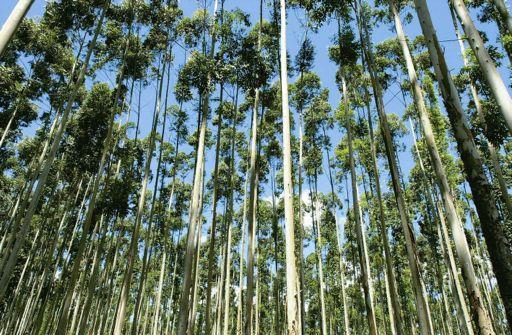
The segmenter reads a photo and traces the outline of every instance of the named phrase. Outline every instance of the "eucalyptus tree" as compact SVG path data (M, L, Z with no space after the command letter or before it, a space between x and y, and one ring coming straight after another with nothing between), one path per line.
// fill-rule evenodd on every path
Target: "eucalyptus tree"
M253 312L254 269L255 255L255 240L257 233L257 195L258 191L257 178L257 162L258 152L257 148L258 136L258 114L260 101L260 87L257 85L251 88L254 90L254 104L252 108L251 127L250 154L250 160L248 173L249 183L249 196L247 213L248 229L247 273L247 292L245 314L245 323L244 334L252 334L253 321L252 323ZM262 41L263 13L263 0L260 0L259 11L259 17L257 45L257 52L261 51Z
M300 298L296 291L299 287L297 277L295 245L295 231L294 216L292 175L290 114L288 90L288 72L287 55L286 32L286 0L281 0L280 3L281 28L280 33L281 40L280 49L281 92L283 121L283 174L284 190L283 194L285 210L286 277L286 282L287 332L290 335L301 334L300 313Z
M192 280L192 270L194 255L195 255L198 225L200 226L202 207L201 191L203 183L204 165L206 134L209 111L209 100L211 87L214 79L214 68L213 59L217 37L216 25L217 19L218 1L216 0L214 6L214 14L213 19L209 22L211 39L209 55L202 54L195 52L192 57L181 71L180 76L187 82L196 87L200 94L201 99L200 122L196 153L196 165L194 171L194 180L190 206L189 222L184 266L183 281L181 293L178 329L178 334L182 335L186 334L193 325L189 325L190 299ZM206 11L205 9L203 16L207 19ZM196 72L196 67L201 71Z
M315 51L311 41L308 37L306 30L306 35L299 51L296 57L296 67L299 73L299 79L292 87L292 106L295 107L299 115L299 155L297 172L298 184L298 205L299 229L299 276L301 303L301 323L302 331L306 332L305 296L304 298L305 285L304 282L305 279L303 259L304 255L304 231L303 198L303 172L304 158L303 150L304 146L303 125L303 111L309 106L314 95L318 94L319 84L319 77L310 72L313 65Z
M505 233L502 220L498 212L489 182L483 168L481 156L475 145L473 136L470 130L466 114L462 107L460 98L451 76L444 56L441 49L437 35L432 23L429 10L424 0L415 0L415 5L423 33L427 42L429 54L451 124L454 136L457 142L457 147L464 165L467 179L471 189L491 260L510 325L512 318L511 291L510 286L512 282L512 270L511 253Z
M0 57L2 57L9 43L15 34L22 21L23 20L34 1L35 0L20 0L12 11L7 20L2 27L0 31Z
M434 136L432 125L429 118L426 105L420 85L407 40L403 28L398 8L394 1L389 2L392 14L394 18L397 35L406 64L409 80L420 122L425 135L425 139L437 180L447 217L447 219L452 231L455 244L455 248L461 265L471 307L474 316L479 329L479 333L486 334L493 334L493 328L487 311L483 304L482 296L478 285L474 267L467 240L463 230L461 220L457 212L455 202ZM472 327L468 325L469 332L472 333ZM467 324L470 320L465 320Z
M37 178L33 178L30 185L29 190L24 197L22 206L16 218L15 226L19 225L19 229L16 240L9 254L4 255L2 262L2 275L0 281L2 283L0 291L0 297L3 297L8 286L7 284L11 276L19 255L20 250L26 241L26 237L30 223L38 205L49 175L51 169L60 146L62 137L66 128L79 90L82 86L85 80L91 58L94 51L96 42L103 27L103 23L109 2L107 1L100 4L100 15L96 23L93 35L83 62L76 79L72 78L69 83L70 92L66 100L65 107L63 101L62 106L63 110L59 110L60 120L54 134L46 159L44 161L45 151L40 157L38 167L39 172ZM33 190L34 185L37 179L37 184Z
M358 28L365 60L369 70L377 108L379 116L381 130L383 134L385 147L393 183L393 188L399 212L402 225L402 230L405 237L408 260L411 273L420 328L421 334L433 334L433 328L429 306L421 273L421 265L418 258L417 251L417 246L412 228L406 203L403 194L403 189L400 180L399 172L396 159L396 154L386 115L382 94L382 86L378 79L374 62L374 56L370 41L370 37L366 23L364 10L360 1L354 5L358 22Z

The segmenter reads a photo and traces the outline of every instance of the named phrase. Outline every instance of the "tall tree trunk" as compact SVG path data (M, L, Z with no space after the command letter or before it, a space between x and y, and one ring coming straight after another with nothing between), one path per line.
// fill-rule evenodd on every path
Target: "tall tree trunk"
M194 179L189 212L189 224L184 265L184 269L182 289L180 301L178 329L178 334L183 335L187 334L188 324L190 293L190 289L192 282L192 268L195 251L196 227L200 219L200 214L202 206L200 199L200 194L202 189L204 169L204 163L206 134L209 110L209 94L202 92L201 108L202 112L201 119L196 156L196 164L194 174ZM214 57L216 38L216 32L214 28L211 35L211 41L210 58ZM216 22L218 2L218 0L215 0L214 7L214 18L213 22ZM207 86L209 88L211 81L211 75L208 73Z
M363 24L361 21L365 22L362 16L362 9L360 5L358 7L358 24L365 57L369 70L382 132L393 184L393 188L396 200L406 244L406 248L409 265L411 272L412 286L415 298L421 334L424 335L429 335L433 334L433 329L428 302L421 274L421 265L417 253L417 247L414 235L414 231L409 218L406 203L404 198L403 191L400 181L399 172L396 160L396 154L386 115L382 94L382 88L377 78L374 62L374 57L367 28L365 26L363 34Z
M450 0L450 3L453 7L459 19L472 49L480 66L480 68L486 81L489 86L493 96L505 120L510 132L512 132L512 99L504 82L486 48L482 38L473 21L470 16L465 4L463 0Z
M166 66L170 66L167 60L164 60L162 69L160 73L159 86L154 111L148 147L146 153L146 159L144 169L144 175L141 186L141 190L139 195L137 209L133 231L128 251L127 260L127 264L121 288L113 332L113 335L119 335L123 332L123 328L125 319L126 307L128 300L132 278L134 263L137 256L139 233L146 201L146 196L149 179L151 175L151 165L156 143L157 128L161 109L161 100L163 88L163 84L166 71ZM132 329L137 327L137 320L135 317ZM169 53L171 53L170 48Z
M220 100L218 112L215 154L214 172L213 181L214 184L212 198L213 203L212 206L212 222L210 230L210 236L208 256L208 269L207 280L206 303L205 311L206 331L207 335L211 333L211 297L213 274L213 269L216 267L214 258L215 256L215 248L217 224L218 181L219 162L221 138L221 134L223 111L223 95L224 85L220 84ZM222 16L222 9L221 14Z
M9 43L15 34L22 21L26 15L30 8L34 2L34 0L19 0L15 7L12 11L7 20L2 27L0 31L0 59L6 50Z
M252 130L250 148L249 184L249 205L247 213L248 227L248 245L247 268L247 294L245 316L245 335L251 335L253 331L252 328L253 324L252 319L252 310L254 290L254 265L255 241L257 226L257 199L258 186L256 182L258 170L257 165L258 149L257 151L258 133L258 115L260 92L259 88L256 88L255 91L252 118ZM258 37L258 53L261 48L262 28L262 24L263 0L260 0L260 7Z
M373 127L373 123L369 101L368 92L365 91L367 101L366 105L367 115L367 120L369 127L369 136L371 159L371 167L373 171L375 186L379 208L379 232L383 245L386 268L391 299L392 311L393 315L391 317L392 321L392 325L397 335L403 335L405 330L404 328L400 305L398 297L398 291L396 285L396 278L393 266L394 262L394 258L391 252L388 236L384 206L380 181L380 176L377 163L377 152Z
M406 63L408 73L416 109L419 114L419 118L425 137L425 141L441 195L448 221L450 225L458 258L462 269L463 278L468 292L472 314L480 334L494 334L492 323L484 306L480 290L478 286L477 280L469 248L459 215L458 215L455 203L441 158L436 144L432 127L422 92L402 24L399 13L393 0L390 0L390 6L394 16L397 35ZM465 320L469 334L473 333L469 320Z
M280 0L281 16L281 33L280 31L281 42L280 51L282 102L283 134L283 175L284 191L283 195L284 199L285 228L286 268L286 277L287 333L289 335L294 335L301 334L301 326L299 321L300 315L299 305L300 300L297 290L298 285L297 276L295 246L295 231L293 200L292 169L291 149L290 118L288 91L287 57L286 36L286 0Z
M347 114L346 123L349 153L349 163L351 174L351 184L353 203L354 222L356 229L360 267L361 271L361 283L363 288L365 299L366 314L369 330L371 335L378 335L373 294L373 287L372 283L368 252L364 240L364 236L365 232L363 219L360 215L359 197L357 189L357 178L355 169L355 165L351 124L352 120L349 108L349 99L345 80L342 76L342 87L345 110Z
M426 172L426 171L417 142L413 125L411 119L411 132L413 139L414 148L418 158L419 166L426 184L426 192L427 200L430 204L432 211L437 210L437 214L439 221L440 232L441 234L439 240L442 252L445 257L445 261L449 272L450 281L452 288L452 293L454 296L457 307L457 314L460 325L464 334L473 334L473 330L462 288L459 278L455 260L452 250L449 233L445 221L444 214L441 209L439 203L434 198L434 191Z
M272 203L272 225L274 245L274 264L275 278L273 282L274 297L275 311L275 330L276 334L281 334L280 299L279 277L278 272L278 247L279 249L278 240L278 236L280 228L279 225L279 220L277 212L275 194L276 189L275 184L275 168L274 164L270 161L271 169L271 181ZM299 194L301 194L301 188L299 185ZM299 211L301 206L299 203ZM302 220L299 218L300 222Z
M499 185L501 198L506 207L509 218L512 218L512 201L509 195L507 186L499 160L499 155L494 145L483 135L483 143L487 146L494 171L494 173ZM484 131L487 131L487 127L482 104L479 97L478 92L471 78L468 85L474 102L477 115L484 127ZM470 65L467 59L463 36L460 31L457 22L454 11L452 6L450 6L450 10L454 28L458 40L464 66Z
M512 324L512 251L508 240L492 194L491 188L484 171L481 158L472 136L467 119L462 107L458 92L449 71L432 23L429 11L425 0L415 0L416 9L423 34L426 39L430 57L443 98L447 112L451 122L454 136L457 142L457 146L463 162L467 178L470 185L482 228L498 283L507 315L510 328Z

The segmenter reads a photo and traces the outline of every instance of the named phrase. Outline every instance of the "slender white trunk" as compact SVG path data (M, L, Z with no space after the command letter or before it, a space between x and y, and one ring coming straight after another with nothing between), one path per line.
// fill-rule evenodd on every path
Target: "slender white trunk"
M455 10L467 37L467 39L477 59L484 77L487 82L499 108L505 120L510 132L512 132L512 99L504 82L486 48L482 38L471 17L463 0L449 0Z
M402 226L402 231L404 235L409 266L411 273L412 287L414 293L421 335L429 335L433 334L433 328L428 300L421 272L421 264L418 257L417 246L412 225L410 221L409 215L402 188L399 171L396 159L396 153L388 122L382 95L382 88L377 77L374 61L374 57L369 35L366 27L362 28L364 20L360 4L358 7L358 26L362 41L369 70L382 132L392 180L393 188Z
M503 231L503 224L497 209L495 200L491 191L491 187L484 171L480 154L475 144L466 115L462 108L461 101L445 60L432 22L426 0L414 0L415 6L426 43L429 50L429 54L443 98L460 154L463 161L467 179L470 185L475 204L498 283L509 322L512 322L512 254L506 236Z
M448 232L445 221L444 214L441 209L439 204L433 199L433 190L427 189L427 195L431 203L431 206L437 210L440 225L439 225L441 234L439 241L442 251L445 256L446 265L450 274L450 281L452 288L452 293L454 296L457 307L457 315L464 334L473 334L473 330L471 322L459 278L457 269L450 242L450 238ZM414 148L418 158L419 165L426 182L428 182L426 171L417 142L413 125L411 120L409 119L411 126L411 132L413 139Z
M202 207L201 195L204 171L204 160L206 143L206 134L209 110L209 96L208 92L202 92L201 113L201 122L199 132L196 156L196 164L194 172L194 178L189 211L189 222L184 265L184 270L179 312L178 335L186 335L188 328L188 321L190 301L190 293L192 281L192 269L194 256L195 252L196 228L200 220L200 215ZM212 32L212 42L210 48L210 57L213 58L215 50L216 34L215 29ZM213 22L216 22L218 0L214 1L214 18ZM211 82L210 76L207 80L207 87L209 87Z
M286 261L286 285L287 289L286 293L287 317L287 331L288 335L294 335L301 334L301 326L299 320L299 298L297 290L297 276L295 246L295 232L293 200L292 170L291 149L290 118L288 88L286 33L286 0L280 0L281 14L281 31L280 35L281 39L280 53L281 71L282 104L283 132L283 175L284 191L285 235Z
M22 21L25 16L35 0L18 0L18 2L0 31L0 58L3 55L9 43L13 37Z
M463 275L468 293L471 308L481 334L494 334L489 316L483 304L480 290L478 286L469 248L455 204L448 181L444 167L436 144L432 127L424 99L422 90L419 83L413 61L402 25L401 19L393 0L389 1L394 15L398 39L401 45L404 58L406 62L410 83L412 87L415 104L419 115L419 119L425 136L425 140L437 180L447 217L448 222L452 230L455 247L462 269ZM466 327L469 335L473 333L470 320L464 312Z
M345 79L342 77L342 89L345 108L345 112L347 113L346 124L349 153L349 163L351 174L351 179L352 195L354 207L353 211L354 215L354 222L356 229L360 266L362 279L362 283L365 299L366 315L370 334L374 335L378 334L373 297L373 291L368 253L365 241L365 232L363 219L360 214L359 197L357 189L357 178L355 168L354 150L353 150L351 122L352 122L351 112L349 109L349 99Z

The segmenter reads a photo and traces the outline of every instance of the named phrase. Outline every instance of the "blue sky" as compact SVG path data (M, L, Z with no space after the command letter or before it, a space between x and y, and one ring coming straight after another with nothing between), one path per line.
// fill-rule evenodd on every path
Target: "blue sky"
M328 58L327 48L332 44L331 39L335 32L334 23L323 27L312 39L316 49L316 59L313 71L319 75L322 81L322 85L330 90L330 103L334 109L338 106L340 95L336 87L334 75L337 67ZM442 43L447 61L452 71L457 72L462 64L458 43L454 41L455 36L447 0L431 0L428 1L439 39ZM303 37L303 31L299 22L304 22L304 14L300 11L290 10L287 29L288 50L293 60ZM152 113L155 90L155 83L144 91L142 106L142 125L143 133L148 131ZM395 94L400 91L398 85L392 85L386 93L384 99L388 113L395 113L402 116L404 108L401 98L401 94ZM227 9L238 7L251 14L251 19L254 23L258 19L259 0L226 0L225 5ZM400 164L406 177L412 165L410 149L412 138L408 135L403 139L407 145L407 150L399 155ZM374 44L395 36L389 25L381 25L375 29L373 37ZM1 0L0 5L0 25L3 23L17 1L13 0ZM181 0L180 5L187 16L191 15L198 7L202 6L203 1ZM484 25L478 24L479 28L487 33L490 41L499 46L496 33L498 29L492 24ZM414 20L405 27L406 33L411 39L422 33L413 12ZM46 1L42 0L36 0L27 17L39 17L43 12ZM183 60L182 52L177 50L176 63L173 68L174 75ZM325 175L320 181L320 191L329 192L329 186ZM213 169L213 155L210 151L207 156L207 173ZM338 131L334 130L330 133L333 144L337 144L340 137ZM97 80L112 80L111 75L99 73ZM501 68L501 71L507 83L509 83L509 70ZM195 123L195 112L191 112L191 126ZM171 85L175 84L175 76L171 80ZM268 8L264 17L269 18ZM387 172L381 177L388 178ZM504 63L508 67L508 61L504 59ZM209 0L211 10L213 1ZM174 103L174 98L170 96L171 102ZM294 82L295 78L290 78L290 82ZM268 197L267 191L262 197Z

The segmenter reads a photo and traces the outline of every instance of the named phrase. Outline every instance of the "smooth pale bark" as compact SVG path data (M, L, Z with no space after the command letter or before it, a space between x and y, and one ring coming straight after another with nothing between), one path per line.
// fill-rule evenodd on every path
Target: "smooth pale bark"
M484 135L483 140L489 151L489 157L492 163L495 176L498 181L498 184L500 188L501 198L506 207L509 217L512 218L512 201L508 193L508 189L499 159L499 155L496 149L492 143L488 141ZM470 77L469 87L475 106L476 111L479 118L484 127L484 131L488 130L481 101L476 88ZM450 8L454 29L458 40L464 67L469 65L466 54L466 51L463 38L458 26L453 7Z
M384 203L382 197L382 191L380 181L380 176L377 163L377 152L373 127L373 123L369 101L368 91L365 91L367 101L366 105L367 115L367 120L369 127L369 136L371 160L371 166L374 176L375 187L377 195L377 200L379 207L379 233L382 241L384 252L384 258L386 267L386 271L390 293L392 310L390 312L390 321L396 334L400 335L404 334L405 328L404 330L403 319L401 313L401 308L399 302L396 277L394 271L394 258L392 254L389 242L386 222L386 218L384 210Z
M280 334L282 329L280 307L280 291L278 275L278 236L280 228L279 224L279 220L277 212L276 196L275 195L276 191L275 178L275 167L272 161L270 162L271 168L271 190L272 194L271 198L272 204L272 232L274 243L274 265L275 277L273 282L275 313L275 330L276 334ZM299 222L301 233L303 232L302 219L303 218L299 217ZM302 196L302 187L299 185L299 195ZM299 170L301 163L301 154L299 153ZM305 329L302 316L301 317L301 323L303 327L302 329ZM299 255L302 255L302 248L300 248ZM299 212L301 209L301 205L299 202ZM300 171L299 173L299 180L301 180ZM298 142L301 143L301 137ZM299 152L302 150L299 147Z
M19 0L15 7L12 11L7 20L2 27L0 31L0 59L6 50L9 43L15 34L22 21L26 15L28 11L34 2L34 0Z
M506 4L504 0L492 0L492 2L500 15L503 22L504 23L507 30L507 34L512 34L512 18L510 14Z
M348 306L346 297L345 286L345 267L343 261L343 251L340 232L344 230L340 228L337 210L338 206L336 204L337 195L334 187L334 183L331 165L331 161L329 149L325 143L324 145L324 150L326 154L327 158L328 171L329 181L331 190L332 200L335 207L334 209L334 213L336 233L337 249L339 256L339 270L341 293L342 302L343 310L343 327L345 335L350 335L350 324ZM324 138L328 138L327 137L324 125L323 128ZM302 299L300 303L303 303Z
M249 171L247 166L244 187L242 224L241 231L241 236L239 250L239 277L237 297L237 304L238 302L237 311L236 334L238 335L242 334L242 310L243 302L242 304L243 296L242 292L243 290L243 279L244 255L245 249L246 223L247 203L248 173Z
M299 118L299 145L298 178L298 194L299 238L300 241L299 246L299 284L300 296L301 328L303 333L306 333L305 297L304 295L305 287L304 255L304 219L302 205L302 199L303 193L302 189L303 179L302 175L303 165L303 118L302 111L298 110ZM276 331L279 335L280 325L280 320L277 314L276 316L277 321L276 324ZM277 235L274 242L277 247ZM277 258L276 260L276 274L277 272ZM276 297L278 299L278 293L276 289ZM280 301L276 298L277 304Z
M123 329L127 304L132 278L134 263L137 256L139 232L142 222L142 218L145 206L147 189L151 172L151 165L156 143L157 127L161 109L161 100L163 88L163 78L165 75L166 66L171 66L164 61L162 70L160 76L161 76L153 116L151 132L150 133L149 144L147 148L144 170L144 176L141 185L141 190L139 195L137 209L133 231L129 246L127 257L127 263L121 288L113 332L112 335L119 335L123 333Z
M108 3L102 10L101 14L97 22L97 25L82 66L76 81L72 86L71 92L67 100L67 104L55 133L48 156L41 169L36 188L33 193L25 215L23 217L21 226L12 250L6 260L5 264L2 268L2 275L0 279L0 300L2 299L8 286L8 282L11 276L17 261L19 253L25 242L31 220L35 212L46 183L49 173L55 159L58 149L60 148L61 140L67 126L69 117L71 113L73 104L78 94L79 89L82 85L85 79L91 57L96 44L97 39L102 29L104 18L106 13L106 9L109 5Z
M438 283L441 291L443 310L444 322L446 325L446 330L444 334L453 335L451 311L446 292L444 282L444 277L438 260L436 260L436 268ZM440 243L441 252L446 264L448 264L448 259L447 254L445 251L444 243ZM441 232L441 226L437 224L437 235L439 241L445 242L443 236ZM450 282L454 282L451 279Z
M220 85L220 94L218 112L216 140L214 171L213 182L214 182L212 198L213 199L212 210L212 221L210 231L210 236L208 258L207 288L206 293L206 307L205 305L206 313L205 317L206 325L205 330L207 334L211 334L211 308L212 290L213 282L212 284L213 270L216 266L214 261L217 224L217 213L218 191L218 181L219 161L221 137L223 106L224 85L223 81ZM224 0L221 0L220 20L220 24L222 27L224 14Z
M194 335L196 331L196 321L197 313L198 295L199 289L198 285L200 274L199 272L200 268L199 268L201 248L202 228L202 207L201 209L199 217L200 220L197 226L196 241L196 246L194 264L194 272L193 270L194 281L193 285L191 289L191 295L192 305L190 309L189 320L188 322L189 324L187 332L188 335ZM200 199L201 204L203 200L204 190L204 175L203 178L203 184Z
M325 297L325 288L323 268L323 263L321 245L322 247L321 229L316 210L317 206L319 205L317 189L317 178L315 175L315 183L314 190L311 184L311 178L309 178L310 193L311 211L312 221L314 240L314 247L317 260L317 266L318 288L320 303L320 313L321 335L328 335L327 328L327 323Z
M217 214L218 192L218 178L219 166L220 150L223 109L223 100L224 88L222 83L220 86L220 101L218 111L215 156L213 183L214 183L212 197L213 201L212 208L212 221L210 231L208 258L208 268L207 281L205 321L206 321L206 333L211 334L211 306L213 279L213 270L216 266L214 258L215 254L216 233L217 227Z
M225 297L224 300L224 305L219 305L219 313L221 307L223 310L223 316L222 323L219 319L219 330L218 335L228 335L229 331L230 309L231 281L231 259L232 237L232 226L234 222L234 198L235 180L234 176L235 170L235 144L238 109L238 97L239 89L237 85L234 101L234 115L231 130L231 138L230 142L231 148L230 156L229 175L230 182L229 185L229 195L227 213L225 220L225 224L227 227L227 233L225 245L224 266L224 272L225 281L222 283Z
M360 214L359 198L357 188L357 178L355 168L355 164L352 134L352 129L351 125L352 119L349 108L349 99L345 79L342 77L342 88L345 110L347 114L345 126L347 130L347 139L349 151L349 163L351 178L351 184L353 203L354 222L356 230L359 260L361 272L361 283L363 288L365 300L366 314L369 330L371 335L377 335L378 331L377 327L373 294L373 289L369 259L367 248L364 239L365 232L363 219Z
M439 221L439 242L441 247L442 253L445 257L445 262L448 269L452 291L457 308L457 314L460 327L465 334L473 334L473 330L462 288L459 278L455 260L452 250L450 238L443 213L438 202L434 198L434 190L428 178L421 154L418 146L414 127L411 120L409 119L411 126L411 132L413 139L413 143L423 177L427 185L426 194L432 211L437 210L437 214Z
M206 134L209 110L209 94L202 92L201 113L201 119L196 156L196 165L194 171L194 179L191 197L189 213L189 222L185 256L183 280L180 302L178 328L178 335L184 335L187 333L188 325L190 294L190 290L192 282L192 268L195 249L195 241L196 227L199 223L202 206L202 201L200 201L204 171L204 161L206 141ZM216 32L214 28L211 34L210 58L214 57L216 38ZM214 17L213 22L216 22L217 14L218 0L214 1ZM209 88L211 81L211 75L208 73L207 86Z
M481 70L495 100L505 120L510 132L512 132L512 99L504 82L486 48L482 38L471 17L463 0L449 0L455 11L465 32L468 41L478 61Z
M448 180L437 146L422 91L418 79L416 71L405 34L403 30L402 24L399 13L393 0L390 0L390 5L395 21L395 26L399 42L402 48L402 52L405 60L416 109L419 115L419 119L423 130L425 141L435 175L438 187L439 187L445 210L447 219L452 231L455 248L470 301L470 307L480 334L494 334L492 324L486 309L484 306L481 293L478 284L467 240L456 208L455 203ZM472 328L469 320L465 320L469 334L472 334Z
M252 113L252 130L250 148L249 183L249 204L247 213L248 229L247 283L247 294L245 316L245 334L252 334L253 330L252 314L254 289L254 277L255 247L256 241L255 241L257 226L257 198L258 186L256 182L258 170L257 165L258 149L257 151L258 133L258 115L260 92L259 88L255 88L254 103ZM260 16L258 34L258 53L261 49L263 0L260 0Z
M286 269L286 285L287 289L286 293L287 321L287 335L293 335L302 334L301 330L299 304L299 298L297 290L298 285L297 278L295 247L295 232L293 200L292 170L291 147L290 120L290 116L288 90L287 55L286 38L286 0L280 0L281 16L281 29L280 36L281 40L280 51L282 102L283 136L283 176L284 190L283 194L284 200L285 227Z
M153 326L152 335L157 335L159 327L160 317L160 309L162 294L165 271L167 252L163 249L162 255L158 286L155 305L155 311L153 319Z
M470 185L481 226L487 245L491 260L505 308L510 327L512 323L512 253L503 226L490 185L484 171L480 154L476 146L456 88L447 65L434 28L427 5L425 0L415 0L415 7L417 11L423 34L425 36L430 57L443 98L447 112L451 122L453 132L461 158L464 164L467 179Z
M383 135L386 153L390 169L394 193L402 226L402 230L405 238L408 261L411 272L412 288L414 293L419 323L420 331L422 335L429 335L433 334L433 328L427 296L421 274L421 265L418 256L416 243L413 228L410 221L401 183L399 171L396 159L396 154L393 141L389 127L382 94L382 88L377 78L373 53L368 32L365 26L364 31L364 35L361 20L363 20L361 7L359 4L358 15L358 25L365 57L369 70L381 127Z
M0 148L2 148L5 141L12 125L17 114L18 108L15 108L9 119L9 120L3 131L2 137L0 139Z
M217 286L216 288L217 292L215 306L215 321L213 325L213 330L212 334L219 335L221 332L222 322L221 324L222 316L224 296L225 272L226 261L225 256L226 258L226 249L227 247L225 242L222 246L220 254L221 256L221 261L220 276L218 276ZM224 215L226 215L227 208L225 206Z

